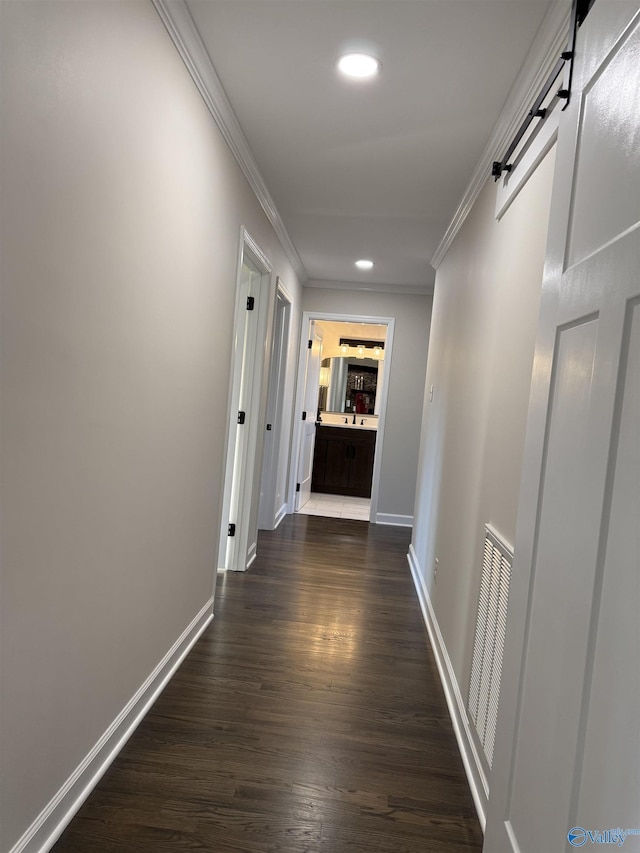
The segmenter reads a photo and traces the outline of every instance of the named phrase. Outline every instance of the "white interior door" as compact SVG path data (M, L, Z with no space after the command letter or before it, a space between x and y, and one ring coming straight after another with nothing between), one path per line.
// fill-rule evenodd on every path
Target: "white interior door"
M228 514L228 532L226 543L225 567L231 569L243 569L243 552L245 548L243 522L247 517L245 494L247 483L246 475L252 423L257 414L252 404L254 382L256 377L257 313L255 302L259 299L261 273L249 258L243 258L240 288L240 302L247 305L253 300L253 310L244 309L242 322L237 327L236 353L240 360L238 380L237 405L233 407L232 416L236 421L232 426L234 448L230 498Z
M317 407L318 407L320 366L322 355L322 332L315 321L311 321L306 361L301 432L298 474L296 493L295 511L299 510L310 499L315 442Z
M234 337L224 489L217 568L244 571L256 557L257 529L257 515L262 457L261 427L264 416L263 389L266 380L264 354L270 298L270 263L243 228L236 296L236 305L234 321Z
M286 380L291 302L278 283L273 329L272 350L264 443L263 466L259 512L259 529L274 529L286 511L285 489L287 472L285 455L282 451L282 445L284 394Z
M532 387L520 500L503 682L485 845L485 852L553 853L595 843L599 832L640 827L640 351L640 12L638 2L596 2L579 32L571 104L561 118L546 270ZM625 844L638 850L636 837Z

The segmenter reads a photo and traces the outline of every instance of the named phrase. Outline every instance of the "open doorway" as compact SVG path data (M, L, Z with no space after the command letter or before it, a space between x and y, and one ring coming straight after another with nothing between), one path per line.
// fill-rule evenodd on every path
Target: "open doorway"
M303 318L294 439L294 456L291 505L295 512L375 521L376 516L388 383L392 351L394 319L386 317L366 317L305 312ZM317 356L317 369L310 367L315 346L314 339L319 336L321 343ZM303 490L304 479L310 480L310 488Z

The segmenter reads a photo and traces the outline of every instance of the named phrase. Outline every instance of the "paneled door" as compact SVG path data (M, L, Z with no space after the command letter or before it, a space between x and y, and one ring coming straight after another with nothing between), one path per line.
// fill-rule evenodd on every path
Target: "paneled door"
M640 828L640 69L640 4L597 0L579 31L571 103L561 118L545 279L532 385L518 520L503 683L485 846L486 853L554 853L613 840L612 834ZM628 838L623 849L640 850L640 838Z

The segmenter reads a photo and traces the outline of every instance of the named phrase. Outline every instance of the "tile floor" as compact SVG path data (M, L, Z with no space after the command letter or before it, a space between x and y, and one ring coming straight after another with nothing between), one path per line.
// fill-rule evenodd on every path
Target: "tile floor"
M370 510L370 499L336 495L316 493L312 492L309 500L298 512L304 514L327 517L332 517L368 521Z

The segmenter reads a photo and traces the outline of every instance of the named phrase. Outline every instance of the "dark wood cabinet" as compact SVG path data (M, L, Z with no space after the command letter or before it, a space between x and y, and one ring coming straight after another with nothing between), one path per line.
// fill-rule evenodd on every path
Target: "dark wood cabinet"
M376 437L376 431L326 426L317 426L311 490L317 492L370 498Z

